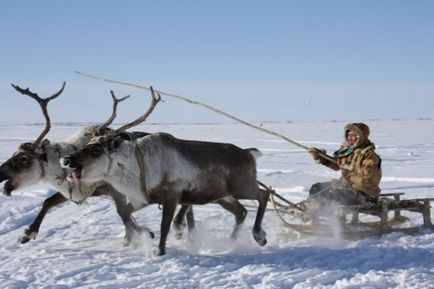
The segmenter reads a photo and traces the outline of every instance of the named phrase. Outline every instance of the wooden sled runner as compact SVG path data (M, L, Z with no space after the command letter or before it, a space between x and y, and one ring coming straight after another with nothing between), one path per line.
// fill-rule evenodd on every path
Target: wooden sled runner
M276 213L282 221L284 226L305 235L311 235L325 237L340 237L346 239L358 239L375 236L379 237L394 232L400 232L406 234L415 234L429 230L433 232L434 226L431 220L431 207L430 203L434 198L406 199L402 201L401 197L405 193L399 193L381 194L377 202L356 206L338 206L335 216L315 216L314 218L305 212L301 205L290 202L278 194L271 188L261 183L258 184L263 188L270 191L270 200ZM414 226L409 226L409 219L400 213L407 211L420 214L422 218L422 223ZM360 215L366 215L373 216L378 220L360 221ZM304 223L296 223L297 219ZM347 216L351 216L350 220Z

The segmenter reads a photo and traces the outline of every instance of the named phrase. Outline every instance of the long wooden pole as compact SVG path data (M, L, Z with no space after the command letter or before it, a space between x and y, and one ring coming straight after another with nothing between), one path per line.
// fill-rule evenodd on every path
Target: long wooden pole
M162 95L182 100L188 103L204 107L219 114L241 123L247 126L277 137L282 139L290 143L307 151L310 148L306 146L292 140L283 135L278 133L250 123L232 115L206 104L201 102L192 100L188 98L178 95L162 91L154 90ZM78 71L74 71L76 74L93 79L111 83L123 85L146 90L150 90L150 88L143 85L122 81L109 79L87 73L82 72ZM326 159L335 163L335 159L332 158L325 154L320 153L321 157Z

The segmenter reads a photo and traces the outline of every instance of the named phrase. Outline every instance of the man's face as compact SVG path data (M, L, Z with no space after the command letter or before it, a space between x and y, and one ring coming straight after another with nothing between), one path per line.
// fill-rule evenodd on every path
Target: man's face
M348 130L347 136L347 140L348 144L352 145L356 144L359 139L359 135L355 132L350 130L349 132Z

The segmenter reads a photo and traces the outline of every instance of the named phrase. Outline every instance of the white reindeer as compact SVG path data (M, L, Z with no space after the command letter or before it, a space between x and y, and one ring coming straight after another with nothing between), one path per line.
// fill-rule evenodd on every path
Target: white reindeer
M148 229L139 227L131 215L135 208L127 204L125 197L114 189L108 183L102 182L76 184L66 181L67 172L59 164L60 157L66 154L70 154L87 144L93 136L103 134L109 131L108 127L116 116L116 108L118 103L129 96L117 100L112 90L113 106L113 112L110 118L101 125L94 125L81 128L63 142L52 143L47 140L43 140L44 136L48 133L51 127L50 120L47 110L47 105L49 101L59 96L64 90L65 84L64 82L62 88L56 93L49 97L43 99L28 89L23 89L15 85L12 85L17 91L34 99L39 103L46 120L46 125L44 130L34 143L23 143L10 159L3 163L0 167L0 182L6 181L3 188L3 194L10 195L15 190L43 181L47 183L58 192L45 200L42 209L29 227L25 229L19 240L22 244L36 238L41 224L46 214L51 208L68 200L80 204L89 197L105 195L110 196L114 200L118 213L124 224L126 232L124 240L125 245L129 244L134 232L147 231L153 237L152 233ZM135 133L135 137L145 135L145 133Z
M177 204L187 205L212 203L217 202L236 216L236 223L232 235L235 239L247 212L245 208L239 203L238 199L252 199L260 202L252 232L255 240L262 246L266 244L266 235L261 226L268 199L269 193L259 188L257 184L255 156L261 154L255 149L242 149L232 144L182 140L165 133L156 133L145 136L133 141L127 140L122 136L126 130L138 124L146 119L160 100L153 93L153 99L150 107L146 113L136 120L104 136L96 137L82 149L60 160L63 167L73 169L69 179L81 183L94 183L102 181L109 183L118 191L126 195L136 207L154 203L162 204L163 210L160 240L158 250L159 255L165 254L165 245L167 237Z

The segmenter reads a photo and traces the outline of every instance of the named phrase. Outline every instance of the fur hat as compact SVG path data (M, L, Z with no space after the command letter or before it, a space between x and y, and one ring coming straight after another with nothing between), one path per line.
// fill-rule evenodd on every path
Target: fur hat
M349 131L352 131L358 134L359 135L359 139L355 145L353 146L356 147L357 147L364 143L368 139L370 132L368 125L364 124L366 123L350 123L345 126L345 140L347 137L347 135Z

